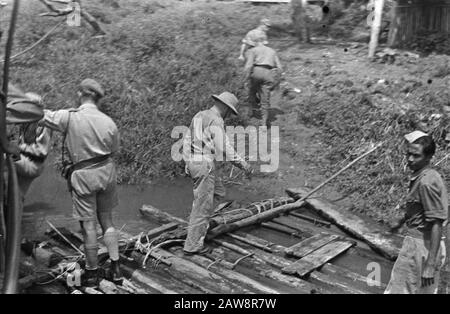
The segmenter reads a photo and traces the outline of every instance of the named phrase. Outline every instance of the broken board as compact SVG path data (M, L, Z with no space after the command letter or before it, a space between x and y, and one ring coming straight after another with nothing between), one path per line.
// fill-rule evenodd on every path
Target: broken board
M322 247L331 242L339 238L339 236L325 233L320 233L302 241L290 247L285 250L286 255L293 256L298 258L302 258Z
M334 223L339 227L357 238L365 242L376 251L380 253L391 260L395 260L399 254L403 239L401 236L388 233L388 229L375 222L365 218L360 217L323 199L315 198L310 198L305 201L317 212L322 216ZM295 199L299 199L307 194L307 190L299 188L295 189L290 189L286 190L287 194Z
M344 240L340 240L333 242L329 243L297 261L288 266L283 268L281 272L292 275L296 274L301 277L303 277L307 275L316 269L319 268L329 261L333 259L347 250L355 244Z

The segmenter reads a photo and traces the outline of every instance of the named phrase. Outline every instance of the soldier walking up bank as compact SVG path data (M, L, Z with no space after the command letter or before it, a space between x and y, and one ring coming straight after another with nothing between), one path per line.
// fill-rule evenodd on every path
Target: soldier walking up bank
M111 268L108 273L108 278L117 283L123 281L119 265L118 238L118 232L113 225L112 216L112 209L118 205L118 198L116 186L116 167L112 159L112 155L119 150L119 133L116 125L111 118L101 111L98 102L104 95L104 90L97 81L90 79L86 79L80 83L78 91L79 108L67 109L55 111L45 110L43 125L59 132L63 133L71 163L66 172L66 177L72 197L74 218L79 220L84 238L84 247L86 258L85 272L82 276L82 284L91 287L97 287L99 282L98 259L97 253L98 249L96 223L97 217L103 231L103 240L108 250L111 261Z
M255 38L255 46L247 51L245 68L244 69L244 81L249 84L249 100L252 112L252 116L257 116L258 111L260 111L262 118L261 125L268 126L269 122L269 110L271 106L271 94L280 84L282 70L282 66L278 56L275 50L265 45L263 37Z

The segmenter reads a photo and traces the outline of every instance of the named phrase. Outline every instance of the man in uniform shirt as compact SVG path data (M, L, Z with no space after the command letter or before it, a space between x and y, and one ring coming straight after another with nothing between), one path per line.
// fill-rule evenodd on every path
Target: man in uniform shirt
M54 111L46 110L43 123L46 127L64 134L67 145L67 149L72 165L67 179L71 190L73 205L73 214L75 219L79 220L83 234L86 259L85 271L82 277L83 285L95 287L99 283L98 260L97 252L98 248L96 226L97 217L103 231L103 240L108 250L111 261L111 267L108 278L118 283L122 281L119 265L118 240L118 232L115 228L112 221L112 209L118 205L118 198L116 188L116 167L111 157L119 148L119 134L117 126L109 116L99 110L98 102L104 95L104 90L97 81L90 79L84 79L78 88L79 108Z
M202 111L196 114L192 120L190 127L190 131L185 135L184 142L184 159L186 163L186 172L190 175L193 180L193 185L194 199L188 227L188 232L184 247L184 251L186 255L197 254L202 254L208 251L204 244L204 240L209 227L209 221L214 209L214 201L218 201L225 196L225 189L216 171L216 161L222 161L225 153L226 160L231 162L238 167L245 170L248 176L252 171L250 165L240 156L236 153L234 149L231 145L224 129L224 119L232 114L238 115L236 108L238 101L233 93L225 92L218 96L213 94L214 104L210 109Z
M269 109L271 106L270 102L271 94L279 84L282 71L282 65L275 50L265 45L263 36L255 39L255 46L247 51L245 68L244 69L244 80L249 83L249 101L253 111L253 117L256 113L260 108L262 117L261 125L268 125Z
M263 20L262 18L260 25L256 28L248 32L242 42L240 53L239 60L244 61L245 61L245 54L248 49L255 46L256 44L256 40L260 38L261 38L264 43L264 44L268 44L267 37L267 32L270 26L270 22L268 19L264 18Z
M407 145L407 158L408 166L412 172L408 194L406 200L404 217L392 225L394 231L404 224L408 227L408 234L405 239L397 261L392 271L391 279L385 293L433 294L437 292L439 281L439 273L445 259L445 247L442 240L443 230L443 225L448 216L448 196L445 182L439 173L430 167L430 161L435 153L436 145L431 137L419 130L406 135Z

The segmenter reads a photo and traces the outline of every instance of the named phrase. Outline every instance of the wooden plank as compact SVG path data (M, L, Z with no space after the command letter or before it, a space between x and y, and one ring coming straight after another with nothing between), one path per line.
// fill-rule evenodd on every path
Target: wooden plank
M365 242L376 251L388 258L392 260L396 260L403 242L403 237L389 233L387 227L382 226L367 218L362 218L344 209L322 199L316 198L307 199L307 202L311 207L314 210L323 217L329 220L348 233ZM299 199L308 192L300 188L295 189L289 189L286 191L290 196Z
M303 258L293 263L289 266L282 269L282 273L292 274L296 274L302 277L306 276L313 271L344 252L355 244L347 241L338 240L340 241L333 242L326 245L317 250Z
M294 245L288 248L286 248L285 253L290 256L293 256L298 258L302 258L329 243L339 238L339 236L330 234L323 233L319 234L313 236Z
M342 277L352 282L360 284L368 287L367 277L361 275L357 273L351 271L343 267L338 266L333 264L327 263L321 268L321 272L329 275L333 275ZM386 285L380 282L378 286L369 287L368 289L375 292L380 293L384 292Z
M351 286L345 283L341 282L334 277L330 275L315 271L311 273L310 277L311 281L316 282L316 281L319 283L328 287L338 289L341 293L348 294L366 294L370 293L368 291L364 291L357 288Z

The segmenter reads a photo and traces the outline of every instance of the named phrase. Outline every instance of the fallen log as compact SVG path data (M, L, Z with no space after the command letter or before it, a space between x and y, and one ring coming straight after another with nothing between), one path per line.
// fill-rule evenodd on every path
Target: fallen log
M317 291L317 289L304 280L290 276L285 275L278 271L269 268L266 263L262 263L258 260L253 260L254 262L251 267L255 269L259 274L265 277L270 279L275 280L281 283L294 288L299 289L299 292L305 293L309 294ZM175 217L152 206L143 206L140 212L149 217L157 220L163 223L167 223L175 221L180 222L181 225L185 224L186 226L187 222L177 217ZM275 247L279 249L275 244L271 244L271 246ZM259 239L260 243L266 240ZM248 235L252 238L253 236Z
M242 274L226 268L222 267L221 262L214 261L202 256L194 255L187 258L197 264L215 273L224 277L233 282L237 282L245 287L246 286L254 290L258 293L275 294L279 294L279 292L260 283L260 282L253 280L253 279Z
M121 265L121 269L124 271L125 275L129 276L132 279L160 293L165 294L177 294L179 293L175 291L166 287L156 280L147 275L140 270L131 268L131 267L125 265Z
M159 286L169 290L174 291L178 294L187 294L200 293L198 292L209 294L217 293L217 291L209 289L203 286L203 284L188 277L184 273L180 272L176 269L170 267L162 266L162 267L157 264L147 270L139 270L138 274L143 275L140 278L150 277L150 282L158 283L155 288ZM133 252L131 256L138 264L142 264L144 258L143 255L136 252ZM133 264L131 269L135 269L135 264ZM157 290L153 289L154 292L161 293ZM137 278L138 281L141 282L139 278ZM146 284L143 280L142 284Z
M232 283L223 277L201 267L196 264L189 261L181 258L167 251L160 249L156 249L157 253L167 259L171 261L172 265L171 268L176 270L197 281L202 282L203 286L208 288L212 290L215 290L219 293L232 293L230 294L241 293L245 290L242 287Z
M398 256L404 239L400 236L392 234L388 234L388 229L383 227L376 223L368 219L364 219L346 210L324 200L315 198L307 200L307 202L311 207L311 208L332 222L345 231L368 244L373 249L384 256L394 261ZM289 189L286 191L291 197L299 199L304 199L304 195L310 194L306 190L298 188L296 189Z
M282 274L280 271L272 268L273 267L279 269L282 267L277 267L269 264L264 261L258 260L254 260L250 261L245 259L240 262L241 266L247 268L251 271L256 273L258 277L261 276L275 281L279 284L292 288L296 289L296 293L308 294L322 292L319 288L302 279L292 276ZM226 266L227 268L227 264L231 264L230 262L221 260L220 264ZM271 260L273 264L279 265L280 261ZM230 249L224 248L225 251ZM255 253L260 255L260 252Z

